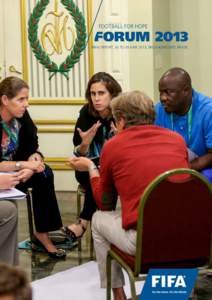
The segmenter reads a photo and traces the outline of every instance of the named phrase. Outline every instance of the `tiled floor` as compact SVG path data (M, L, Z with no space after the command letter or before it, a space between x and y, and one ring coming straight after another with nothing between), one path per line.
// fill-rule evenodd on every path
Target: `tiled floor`
M65 260L53 260L46 255L48 254L36 252L31 252L31 250L19 250L20 264L27 272L32 280L40 279L50 275L70 268L77 265L81 264L90 260L90 235L88 229L86 233L83 237L82 242L82 251L79 252L77 247L67 252L67 256ZM77 208L76 207L76 193L63 192L65 193L58 193L58 201L63 221L63 224L69 224L74 221L75 221L76 217ZM28 224L26 202L24 199L23 201L19 201L19 238L18 236L19 241L23 241L29 237L28 228Z

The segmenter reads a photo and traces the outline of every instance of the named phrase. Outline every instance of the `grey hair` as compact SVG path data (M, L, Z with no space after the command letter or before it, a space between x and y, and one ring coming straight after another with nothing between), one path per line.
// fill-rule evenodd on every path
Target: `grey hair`
M138 91L134 91L130 92L125 92L114 98L110 105L112 110L112 114L113 114L115 120L118 121L122 118L125 120L125 128L135 125L149 125L154 123L155 117L155 113L153 101L144 92Z

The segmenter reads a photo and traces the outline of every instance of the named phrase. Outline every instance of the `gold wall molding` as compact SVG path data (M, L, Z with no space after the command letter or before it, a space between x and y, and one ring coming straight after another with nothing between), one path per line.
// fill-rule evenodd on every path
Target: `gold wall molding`
M45 160L45 162L49 163L53 163L51 162L56 163L66 163L68 161L68 157L46 157Z
M30 105L83 105L87 103L85 100L78 100L80 99L72 100L58 100L54 99L50 100L49 99L45 100L37 99L30 99L29 102Z
M23 79L27 82L29 81L28 70L28 65L27 48L27 28L26 23L27 25L26 16L26 0L20 0L20 4L21 26L21 34L22 52L22 57L23 75Z
M93 45L93 33L91 33L90 36L88 43L88 51L89 69L89 78L91 78L94 73L94 62ZM87 13L87 17L88 23L87 21L88 27L88 35L91 31L92 25L92 8L93 10L92 4L92 0L87 0L87 8L88 6Z
M38 121L38 119L34 119L33 122L37 125L74 125L76 124L76 120L68 120L62 119L64 120L58 120L60 119L56 120L55 119L53 120L47 119L43 120L39 119Z
M63 171L61 170L73 171L72 167L66 164L68 160L68 157L47 157L44 159L45 163L46 163L54 170L61 171L59 170Z
M61 165L53 164L49 164L49 165L53 170L60 171L66 171L64 170L68 171L72 171L74 170L70 167L66 165Z
M38 133L74 133L74 129L70 128L38 128Z
M73 126L76 124L76 120L67 120L63 119L65 120L33 120L35 124L39 126L46 125L66 125ZM74 128L54 127L56 128L48 127L38 127L38 133L74 133Z

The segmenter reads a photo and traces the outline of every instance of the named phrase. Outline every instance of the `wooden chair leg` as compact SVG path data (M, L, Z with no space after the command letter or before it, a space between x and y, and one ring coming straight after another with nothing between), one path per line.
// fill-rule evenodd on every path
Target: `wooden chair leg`
M80 185L79 185L77 189L77 216L79 217L81 210L81 199L82 193ZM78 251L81 251L82 249L82 242L80 238L78 241Z

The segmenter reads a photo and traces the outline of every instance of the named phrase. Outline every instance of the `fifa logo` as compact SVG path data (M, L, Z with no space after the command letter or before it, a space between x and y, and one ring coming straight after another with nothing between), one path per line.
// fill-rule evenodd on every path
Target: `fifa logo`
M184 288L188 287L186 286L185 277L187 276L177 275L152 275L152 287L154 288L158 287L157 288L161 287L162 288Z

